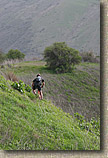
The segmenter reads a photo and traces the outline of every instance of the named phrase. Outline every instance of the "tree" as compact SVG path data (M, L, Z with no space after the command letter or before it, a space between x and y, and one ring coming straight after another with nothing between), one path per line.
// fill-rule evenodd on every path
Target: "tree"
M25 56L25 54L21 52L17 49L15 50L12 49L8 51L7 56L8 59L14 59L12 60L17 59L22 60Z
M50 46L45 48L44 53L44 58L47 63L47 65L50 69L54 70L58 73L70 72L73 68L76 65L74 64L79 64L81 61L81 56L79 56L79 52L76 50L67 46L68 45L64 42L58 42L54 43L54 44Z

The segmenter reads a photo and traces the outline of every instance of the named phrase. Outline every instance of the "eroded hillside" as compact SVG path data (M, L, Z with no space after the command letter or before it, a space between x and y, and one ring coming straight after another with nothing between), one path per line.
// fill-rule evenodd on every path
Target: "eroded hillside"
M99 0L75 0L77 1L69 0L45 0L47 1L42 0L38 1L39 0L16 0L18 1L10 0L3 0L5 1L0 0L0 47L4 52L8 52L10 48L14 49L18 49L24 53L30 56L40 56L45 48L54 42L62 41L66 41L69 46L79 50L80 51L87 51L89 50L94 52L99 55L100 53L100 27L99 29L100 23L100 18L99 11L100 7Z

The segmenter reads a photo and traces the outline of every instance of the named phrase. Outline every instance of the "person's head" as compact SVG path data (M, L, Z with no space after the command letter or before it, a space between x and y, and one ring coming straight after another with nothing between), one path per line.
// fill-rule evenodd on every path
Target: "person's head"
M37 74L37 77L41 75L39 74Z

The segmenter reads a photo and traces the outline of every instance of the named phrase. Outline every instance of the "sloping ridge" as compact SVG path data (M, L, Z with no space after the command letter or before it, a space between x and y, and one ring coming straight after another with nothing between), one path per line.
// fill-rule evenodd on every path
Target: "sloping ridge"
M75 119L75 118L65 113L60 109L51 104L52 103L46 100L39 100L31 94L26 92L27 93L22 94L16 90L14 90L11 86L11 81L6 81L3 76L0 76L0 113L1 111L0 120L0 127L1 125L0 132L0 149L5 150L99 150L99 136L98 136L94 133L92 133L85 129L86 130L82 129L78 126L78 123Z

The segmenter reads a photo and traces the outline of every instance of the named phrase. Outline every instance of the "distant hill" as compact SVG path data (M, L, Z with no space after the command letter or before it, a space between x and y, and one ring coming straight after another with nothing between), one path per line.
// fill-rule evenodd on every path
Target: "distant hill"
M80 51L88 51L90 50L94 52L99 55L100 53L100 17L99 13L100 5L100 0L75 0L77 1L71 0L14 0L0 0L0 47L4 52L8 52L9 49L18 49L27 55L34 56L41 56L45 48L54 42L65 41L69 46L79 50Z

